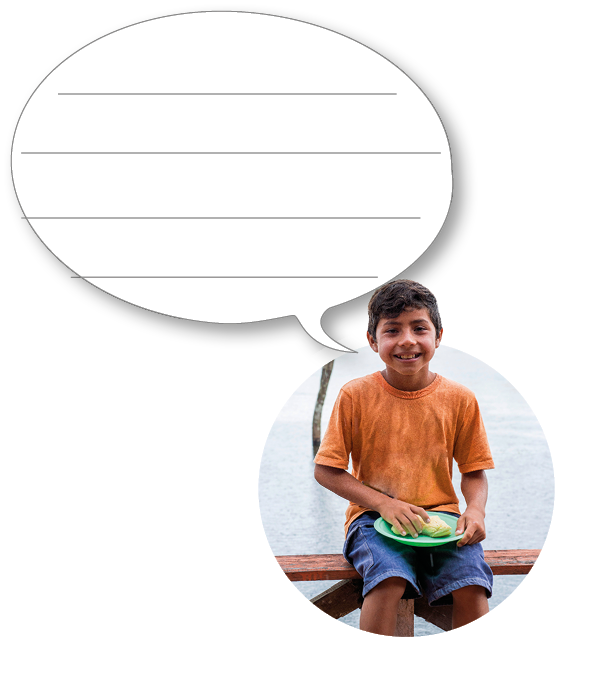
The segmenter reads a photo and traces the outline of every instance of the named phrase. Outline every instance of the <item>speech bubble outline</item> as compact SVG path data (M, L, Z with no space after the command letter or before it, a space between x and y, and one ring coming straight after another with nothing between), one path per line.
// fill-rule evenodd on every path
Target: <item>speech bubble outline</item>
M446 219L452 196L452 173L448 140L439 116L423 92L397 65L362 43L330 29L296 19L261 13L216 11L168 15L126 26L86 44L55 67L31 94L17 122L11 155L12 182L25 218L44 245L79 278L128 303L177 318L228 323L259 321L294 314L308 334L330 349L353 351L334 342L323 330L314 313L364 294L406 268L428 248ZM192 54L221 62L201 85L206 88L191 91L173 64L183 65ZM182 131L167 130L170 146L140 146L153 140L159 120L177 113ZM156 90L123 91L101 87L126 82L142 63L147 71L136 73L136 84L154 86ZM169 185L171 201L184 213L167 212L157 197L176 169L179 183ZM369 231L381 231L369 261L357 250ZM199 211L191 178L200 179L211 192ZM204 135L191 128L200 112L206 117ZM96 138L90 136L92 111L103 128ZM168 44L180 50L179 59L157 53ZM262 146L248 146L252 121ZM230 52L229 40L246 56L245 65ZM209 146L218 127L223 126L221 146ZM277 251L254 249L258 236ZM229 204L229 184L235 175L236 201ZM260 272L244 272L251 254ZM294 112L298 138L287 138ZM216 255L222 256L221 273L203 271L215 267ZM108 131L130 147L112 146ZM102 204L108 187L112 191L109 212ZM231 103L248 107L244 121ZM129 100L129 110L118 111L115 102ZM317 250L331 258L314 265ZM153 102L152 121L141 121ZM328 129L316 144L310 135ZM265 193L264 177L277 192ZM141 260L140 245L148 246L153 246ZM131 59L132 42L138 49L136 62ZM302 201L311 186L310 207ZM287 126L275 126L285 112ZM157 84L156 72L163 63L164 71ZM103 193L89 179L103 182ZM74 91L82 83L96 88ZM256 90L243 90L255 79ZM268 113L271 126L260 126ZM186 110L176 108L184 99ZM330 204L333 197L346 202Z

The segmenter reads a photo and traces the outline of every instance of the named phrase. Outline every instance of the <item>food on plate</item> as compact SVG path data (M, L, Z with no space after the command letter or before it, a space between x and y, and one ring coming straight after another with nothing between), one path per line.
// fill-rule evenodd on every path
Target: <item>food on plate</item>
M437 515L430 514L430 522L423 525L422 534L432 537L442 537L449 536L452 532L451 526L446 523Z

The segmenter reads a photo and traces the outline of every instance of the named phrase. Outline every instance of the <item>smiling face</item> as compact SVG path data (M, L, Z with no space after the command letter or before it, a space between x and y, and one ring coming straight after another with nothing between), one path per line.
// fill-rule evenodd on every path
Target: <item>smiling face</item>
M429 364L441 340L442 330L436 337L436 329L426 308L404 310L396 317L384 317L377 323L375 339L367 332L367 338L372 349L378 353L387 368L382 372L386 381L395 388L410 391L423 389L433 381L435 374L429 370Z

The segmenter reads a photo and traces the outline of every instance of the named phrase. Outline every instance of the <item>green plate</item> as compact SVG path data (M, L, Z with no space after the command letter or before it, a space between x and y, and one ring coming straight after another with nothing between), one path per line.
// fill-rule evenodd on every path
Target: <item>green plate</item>
M398 542L412 546L428 547L437 546L461 539L463 535L452 535L436 538L425 535L419 534L417 538L413 538L409 535L401 536L393 532L390 524L380 517L375 521L374 526L377 532ZM451 515L436 511L434 512L427 512L438 516L446 523L452 527L453 531L456 529L458 519Z

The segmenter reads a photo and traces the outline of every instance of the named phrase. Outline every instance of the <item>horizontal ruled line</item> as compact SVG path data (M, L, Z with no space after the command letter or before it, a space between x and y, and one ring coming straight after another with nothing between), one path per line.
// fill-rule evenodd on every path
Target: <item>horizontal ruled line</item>
M394 96L398 93L386 92L283 92L59 92L58 96Z
M22 151L21 155L438 155L442 152L436 151Z
M309 275L295 276L284 275L280 276L237 276L229 275L227 276L71 276L71 278L82 279L375 279L379 276L313 276Z
M132 216L113 217L109 216L90 216L86 217L68 216L39 216L27 217L23 216L22 219L30 220L417 220L421 218L408 216L400 217L357 217L351 216L343 217L307 217L299 216L295 217L257 216L201 216L181 217L175 216L171 217L165 216L142 216L138 217Z

